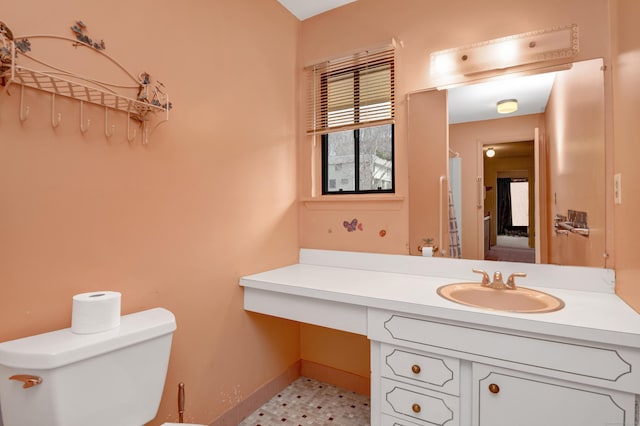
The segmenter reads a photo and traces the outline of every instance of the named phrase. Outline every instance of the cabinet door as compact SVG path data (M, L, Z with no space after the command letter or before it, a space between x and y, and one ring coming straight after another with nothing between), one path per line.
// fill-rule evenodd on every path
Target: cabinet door
M635 395L607 390L499 368L480 364L473 364L473 425L478 426L602 426L606 425L633 426L635 413Z

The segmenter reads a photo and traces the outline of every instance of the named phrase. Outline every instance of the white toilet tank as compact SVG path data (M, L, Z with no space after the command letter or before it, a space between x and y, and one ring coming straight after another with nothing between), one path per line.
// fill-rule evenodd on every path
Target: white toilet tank
M175 316L169 311L161 307L123 316L119 327L105 332L81 335L72 333L71 328L0 343L0 404L4 426L142 426L156 416L164 386L168 364L173 333L176 328Z

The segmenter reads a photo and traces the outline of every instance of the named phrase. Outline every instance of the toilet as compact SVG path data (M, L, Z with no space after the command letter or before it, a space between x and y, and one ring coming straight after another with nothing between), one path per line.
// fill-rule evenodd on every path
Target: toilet
M141 426L150 421L156 416L164 386L168 365L173 333L176 328L175 316L164 308L155 308L121 317L120 326L105 332L90 334L74 334L70 328L0 343L0 404L4 426L32 426L36 425L59 426Z

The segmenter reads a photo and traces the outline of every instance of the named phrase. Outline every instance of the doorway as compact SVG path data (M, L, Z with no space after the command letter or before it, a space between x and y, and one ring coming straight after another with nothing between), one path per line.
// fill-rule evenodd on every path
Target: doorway
M534 145L533 141L503 143L498 145L484 146L483 152L485 228L485 246L484 259L489 260L535 263L535 202ZM494 156L487 156L486 151L493 149Z

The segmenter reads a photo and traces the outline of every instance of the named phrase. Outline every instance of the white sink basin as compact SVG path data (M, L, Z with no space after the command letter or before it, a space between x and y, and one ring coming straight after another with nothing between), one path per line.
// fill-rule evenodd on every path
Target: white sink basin
M442 297L453 302L475 307L502 311L524 313L543 313L556 311L562 309L565 305L563 301L556 297L543 292L523 287L518 287L515 289L495 289L476 283L469 282L467 283L456 283L443 286L437 289L437 293Z

